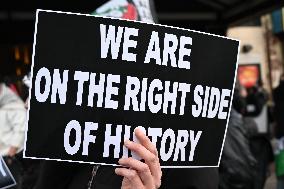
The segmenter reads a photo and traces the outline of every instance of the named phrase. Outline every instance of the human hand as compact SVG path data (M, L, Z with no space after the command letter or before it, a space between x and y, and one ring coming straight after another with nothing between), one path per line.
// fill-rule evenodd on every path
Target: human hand
M126 141L124 145L133 152L140 156L145 162L140 161L133 158L132 157L128 158L121 158L118 163L123 166L129 168L116 168L114 172L118 175L123 176L122 186L121 189L158 189L161 185L161 181L162 173L160 165L158 156L158 152L154 144L150 140L140 129L136 129L135 134L141 144L130 141Z
M14 157L16 154L18 150L18 148L16 147L11 146L9 149L8 154L9 157Z

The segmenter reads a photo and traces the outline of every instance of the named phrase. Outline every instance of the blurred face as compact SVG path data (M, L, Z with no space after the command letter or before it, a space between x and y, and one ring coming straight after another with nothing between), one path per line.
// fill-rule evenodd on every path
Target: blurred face
M245 89L242 85L238 85L237 88L239 90L235 90L234 98L233 100L233 104L232 104L234 109L238 112L242 114L245 112L246 106L246 98L248 95L246 88Z
M248 96L247 91L244 87L241 87L240 92L241 97L246 98Z

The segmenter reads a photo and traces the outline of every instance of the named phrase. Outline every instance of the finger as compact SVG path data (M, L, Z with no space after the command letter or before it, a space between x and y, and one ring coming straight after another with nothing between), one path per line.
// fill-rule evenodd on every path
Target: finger
M131 188L143 189L144 187L142 182L139 176L138 177L138 173L134 170L125 168L116 168L115 171L116 174L120 176L125 177L127 179L128 179L132 186Z
M127 148L133 152L137 153L136 154L147 162L153 162L151 163L157 162L158 158L151 152L142 145L138 143L127 140L126 140L124 144Z
M121 158L119 161L119 163L120 165L129 167L137 171L143 183L146 187L147 188L153 188L154 184L154 180L153 179L149 168L147 164L144 163L133 158Z
M125 146L129 149L134 152L138 155L143 159L145 160L145 162L148 166L153 177L154 177L155 183L157 183L157 185L159 185L161 181L161 178L162 174L160 165L158 156L155 155L148 150L143 146L142 145L128 140L129 141L125 141Z
M138 128L136 128L135 131L135 135L139 141L144 147L157 156L158 156L158 152L156 148L156 147L144 133L143 131L142 133L142 130Z
M121 185L121 189L131 189L128 187L131 187L131 183L130 180L125 177L123 177L122 184Z
M159 160L158 152L156 147L151 141L144 133L141 129L137 128L136 130L135 128L135 134L139 141L144 147L157 156L157 162L154 164L149 165L149 167L153 176L154 176L156 181L160 183L161 181L162 173L160 165Z

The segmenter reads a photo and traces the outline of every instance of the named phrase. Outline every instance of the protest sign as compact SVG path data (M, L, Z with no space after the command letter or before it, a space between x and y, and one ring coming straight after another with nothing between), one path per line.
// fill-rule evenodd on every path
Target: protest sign
M15 179L14 179L5 162L3 158L0 155L0 188L2 189L9 188L16 185Z
M218 166L229 116L235 78L239 41L200 32L166 26L86 15L51 11L37 10L34 45L28 128L26 135L25 157L89 163L117 165L118 159L123 156L139 158L122 146L125 139L133 140L133 132L136 127L142 128L157 147L162 167L203 167Z

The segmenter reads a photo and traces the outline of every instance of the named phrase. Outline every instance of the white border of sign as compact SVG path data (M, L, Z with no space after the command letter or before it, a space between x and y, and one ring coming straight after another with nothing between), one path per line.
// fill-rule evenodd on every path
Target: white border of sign
M9 169L4 160L2 156L0 156L0 161L4 162L3 163L3 164L8 172L10 177L12 178L13 182L13 184L6 186L5 186L0 189L5 189L15 186L17 184L14 178Z
M31 77L31 85L29 91L29 96L31 96L32 83L33 75L34 59L35 55L36 39L37 34L38 14L40 12L49 12L62 14L75 15L85 16L92 17L99 17L112 19L117 20L121 20L125 21L141 23L150 25L154 25L159 26L171 28L184 30L187 31L191 31L203 34L231 40L239 42L237 60L235 70L234 82L231 97L230 104L230 108L228 114L227 120L226 127L223 140L222 145L221 151L219 157L219 161L217 165L215 166L161 166L161 168L196 168L215 167L219 167L223 150L225 140L228 126L229 119L231 111L232 101L233 98L236 79L238 65L239 61L240 41L240 40L235 39L227 37L198 31L187 29L159 24L143 22L141 21L129 20L118 18L94 15L77 13L58 11L49 10L37 9L36 12L35 30L34 35L33 52L32 56ZM47 160L53 160L67 162L73 162L90 164L119 166L119 165L115 164L99 163L90 162L78 161L68 160L56 159L44 158L30 157L26 156L26 144L28 128L28 125L26 125L25 138L24 151L24 155L23 153L24 158L36 159ZM27 124L29 119L30 103L30 99L29 102L27 114L27 120Z

